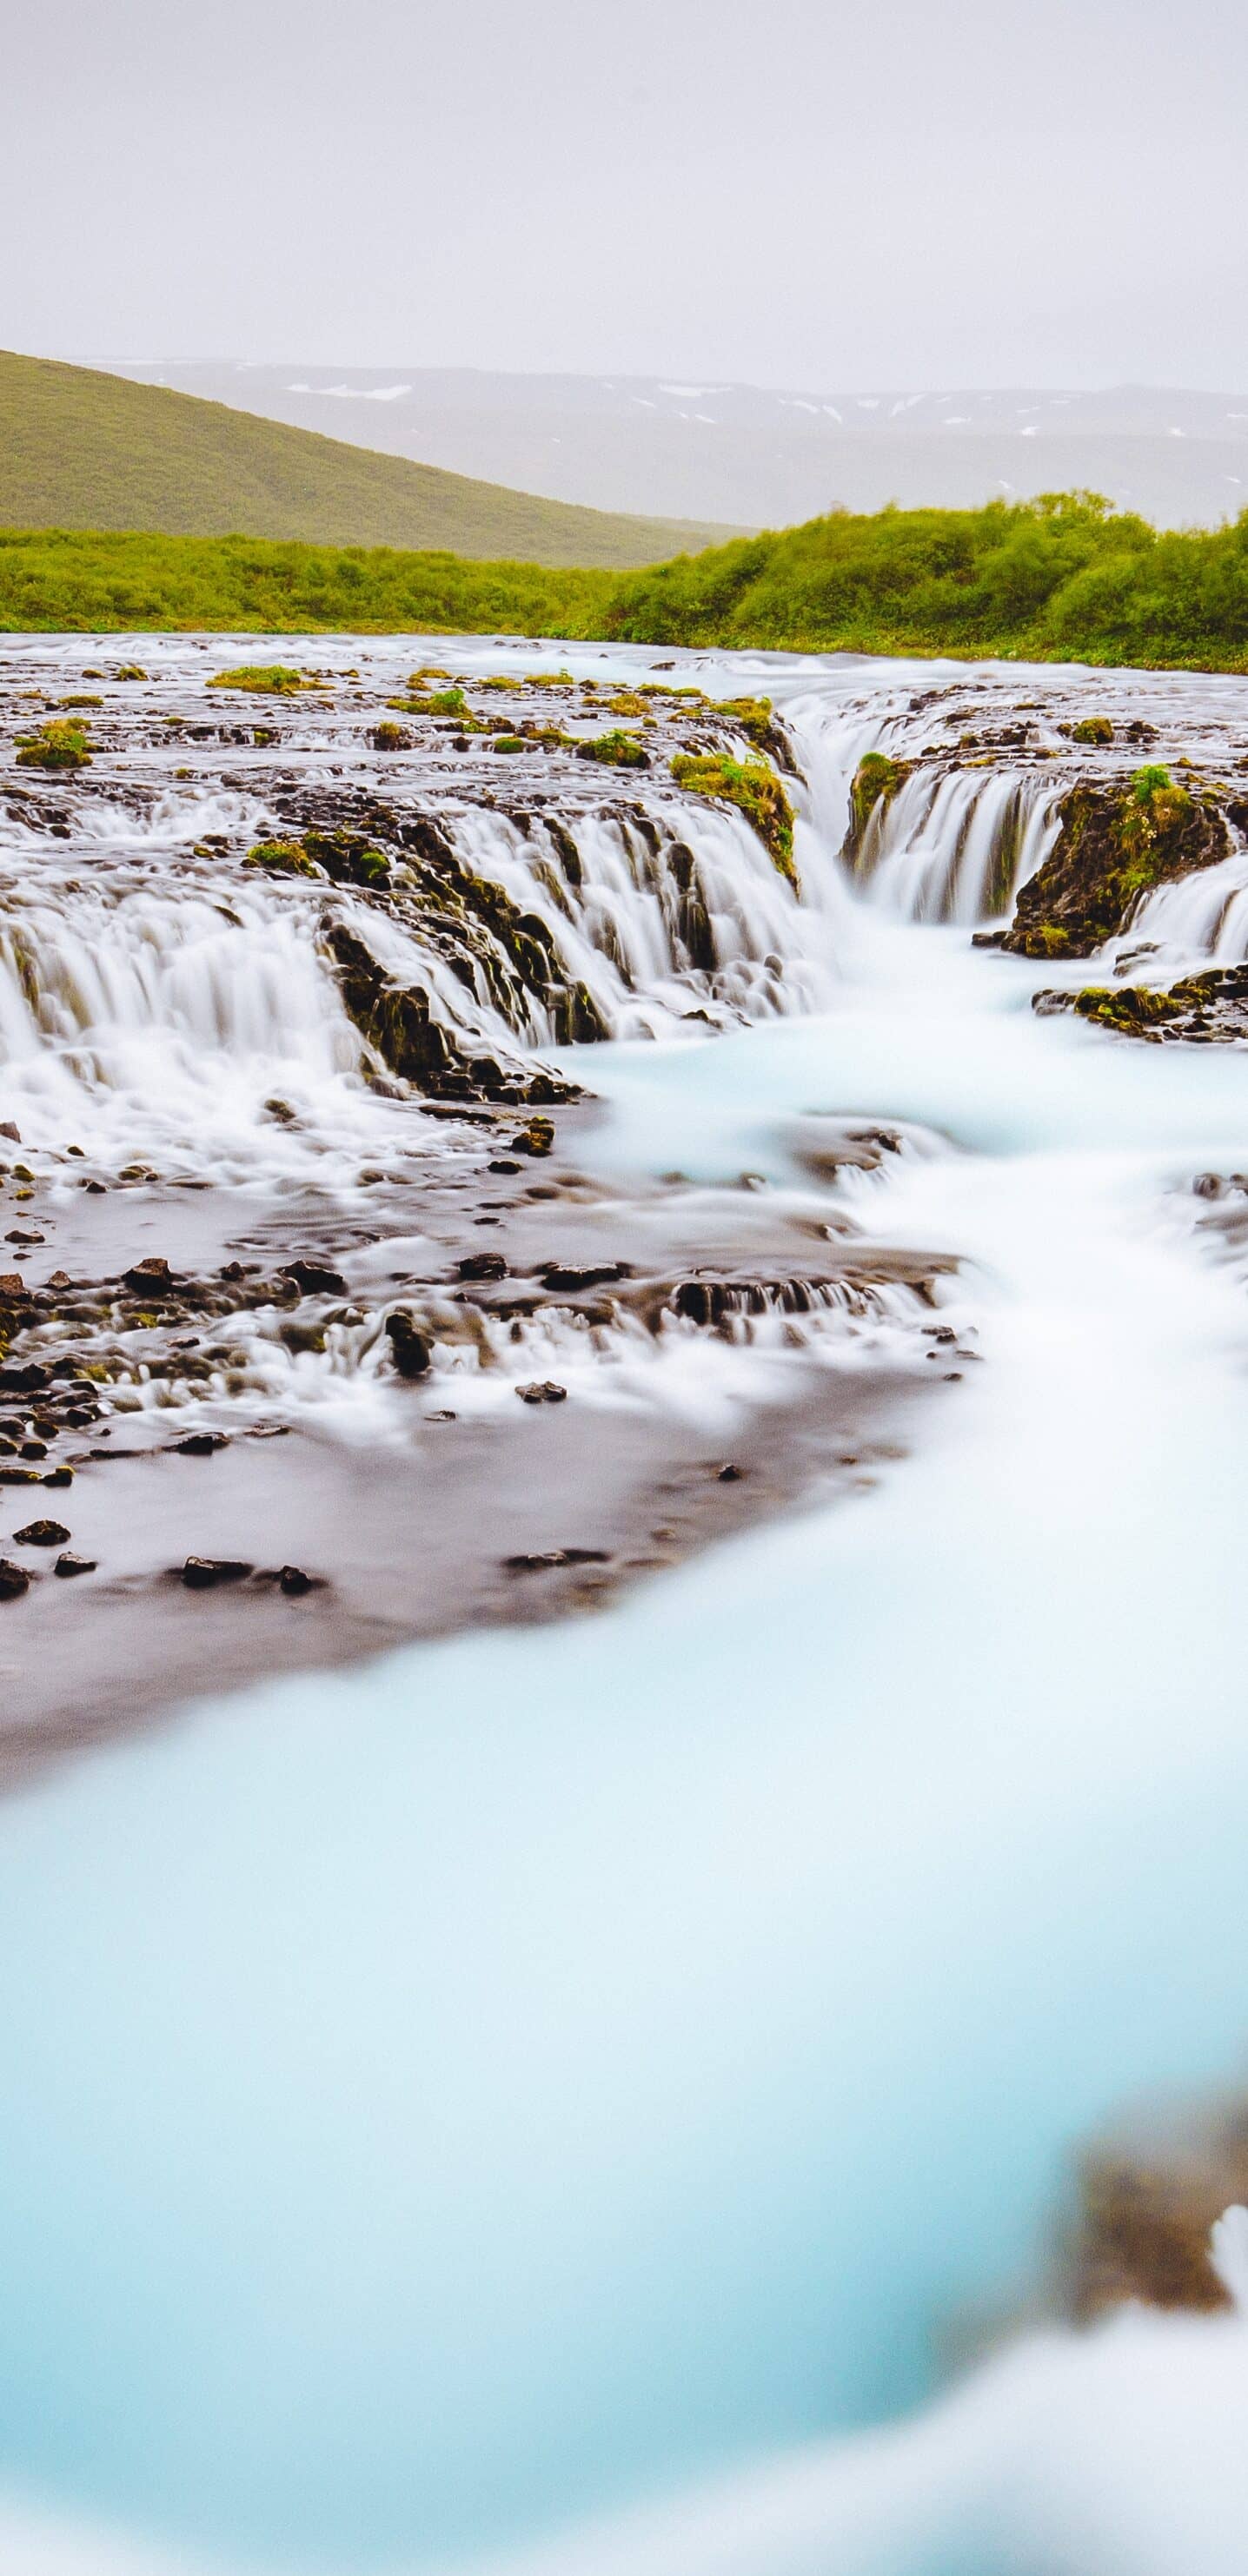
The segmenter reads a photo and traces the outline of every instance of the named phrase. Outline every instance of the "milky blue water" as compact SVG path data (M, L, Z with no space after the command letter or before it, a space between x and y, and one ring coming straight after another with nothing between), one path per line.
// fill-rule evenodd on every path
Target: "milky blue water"
M923 1122L936 1146L863 1188L871 1225L894 1241L961 1251L958 1308L978 1318L984 1363L912 1420L913 1454L880 1469L875 1489L744 1537L586 1621L408 1651L372 1668L248 1693L54 1775L0 1809L0 2481L38 2500L227 2560L358 2569L505 2549L812 2435L878 2422L927 2397L957 2319L1015 2296L1043 2239L1070 2146L1136 2091L1233 2078L1248 2042L1248 1744L1242 1668L1248 1480L1248 1306L1239 1276L1195 1235L1194 1171L1248 1163L1248 1063L1240 1054L1136 1048L1030 1014L1026 971L967 951L963 935L856 917L839 1009L700 1047L596 1050L593 1081L613 1105L604 1151L626 1169L787 1174L791 1117L827 1107ZM950 2563L934 2535L922 2576Z

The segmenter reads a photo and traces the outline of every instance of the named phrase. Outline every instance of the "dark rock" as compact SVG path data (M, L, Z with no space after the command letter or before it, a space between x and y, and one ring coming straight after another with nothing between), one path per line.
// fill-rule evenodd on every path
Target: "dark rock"
M464 1257L458 1262L457 1269L459 1278L467 1282L483 1282L504 1279L508 1274L508 1264L500 1253L484 1252Z
M204 1457L214 1454L226 1445L225 1434L193 1433L172 1445L178 1454L195 1457Z
M297 1259L284 1266L281 1276L292 1281L303 1296L322 1294L341 1295L346 1294L346 1282L339 1273L326 1265L304 1259Z
M395 1367L403 1379L414 1380L427 1374L431 1365L431 1350L429 1341L412 1316L402 1310L395 1310L386 1318L385 1331L390 1341Z
M487 1167L491 1173L503 1175L514 1176L522 1169L522 1165L512 1159L506 1158L498 1158L490 1161Z
M12 1121L0 1121L0 1136L14 1143L20 1144L22 1140L20 1131L16 1123Z
M517 1387L516 1391L522 1401L530 1405L564 1402L567 1398L567 1389L554 1381L528 1383Z
M15 1539L18 1544L38 1546L60 1546L69 1540L70 1532L64 1525L53 1519L37 1519L14 1533Z
M739 1466L729 1461L718 1470L718 1481L728 1483L742 1480L743 1472Z
M175 1284L167 1259L153 1255L134 1265L123 1274L124 1284L137 1293L147 1295L169 1294L173 1289Z
M503 1560L505 1570L510 1573L520 1575L585 1564L609 1562L609 1552L604 1550L573 1547L536 1553L512 1555Z
M1192 1184L1194 1194L1205 1199L1215 1199L1221 1196L1224 1184L1220 1176L1212 1172L1205 1172L1196 1176Z
M24 1595L29 1589L31 1578L27 1570L10 1559L0 1559L0 1602L9 1601Z
M546 1265L540 1274L545 1288L550 1291L576 1292L621 1281L631 1275L631 1265L623 1262L584 1266L556 1263Z
M253 1571L252 1566L244 1561L208 1559L194 1555L187 1557L181 1572L181 1581L188 1588L204 1590L243 1580Z
M1007 951L1032 957L1084 957L1124 929L1140 897L1153 887L1222 861L1233 847L1227 820L1212 798L1173 783L1162 768L1142 770L1134 781L1101 786L1083 780L1065 796L1059 837L1043 867L1019 892L1012 924L1001 943Z
M15 1245L28 1248L42 1244L46 1239L45 1235L38 1230L19 1228L9 1229L4 1240Z
M538 1117L531 1119L526 1127L509 1140L513 1151L536 1157L548 1155L553 1148L555 1130L552 1122L547 1118Z
M67 1465L54 1467L43 1474L39 1480L45 1488L63 1489L72 1484L74 1471Z
M1117 1034L1157 1042L1248 1044L1248 963L1213 969L1183 978L1167 990L1128 985L1084 987L1072 992L1047 988L1033 995L1033 1009L1045 1017L1069 1011Z
M279 1587L284 1596L292 1598L302 1597L313 1589L312 1579L302 1569L288 1564L281 1569L278 1577Z
M70 1579L97 1570L97 1561L86 1559L72 1552L67 1551L59 1556L53 1569L56 1576L65 1579Z

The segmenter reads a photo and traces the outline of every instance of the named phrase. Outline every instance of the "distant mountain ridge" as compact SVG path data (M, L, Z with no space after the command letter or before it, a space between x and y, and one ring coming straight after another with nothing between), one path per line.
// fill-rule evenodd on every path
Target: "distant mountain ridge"
M975 507L994 497L1023 498L1042 491L1093 488L1160 525L1216 524L1248 502L1248 397L1133 386L1090 392L1044 389L923 391L875 386L842 393L617 376L524 375L402 366L372 368L116 359L116 371L146 382L161 382L302 427L350 435L371 447L597 508L665 513L750 526L788 526L838 506L870 512L894 500L904 507Z
M726 527L592 511L346 443L183 392L92 369L0 352L0 527L133 530L195 536L238 534L327 545L450 551L466 558L623 570L722 540Z

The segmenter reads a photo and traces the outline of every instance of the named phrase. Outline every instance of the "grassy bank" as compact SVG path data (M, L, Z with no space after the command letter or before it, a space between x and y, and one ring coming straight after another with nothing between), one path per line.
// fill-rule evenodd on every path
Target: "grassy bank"
M676 644L938 654L1230 670L1248 669L1248 515L1218 530L1163 534L1087 495L965 512L888 510L871 516L833 515L793 530L743 540L642 571L564 570L438 554L273 544L251 539L22 531L0 534L0 629L507 632Z

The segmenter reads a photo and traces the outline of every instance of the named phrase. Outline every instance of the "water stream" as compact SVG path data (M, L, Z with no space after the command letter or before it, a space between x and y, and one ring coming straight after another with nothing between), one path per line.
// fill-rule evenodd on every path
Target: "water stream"
M743 1537L586 1621L475 1637L184 1712L166 1731L59 1773L0 1810L0 2474L13 2497L9 2558L21 2570L103 2568L104 2528L172 2565L354 2570L495 2561L644 2576L1226 2576L1243 2562L1233 2432L1248 2391L1248 2335L1234 2321L1037 2342L940 2400L941 2351L1027 2293L1071 2147L1135 2093L1235 2080L1248 2047L1248 1756L1238 1638L1248 1506L1248 1287L1206 1226L1193 1175L1248 1165L1248 1068L1240 1051L1139 1048L1029 1010L1039 970L970 949L1007 833L1032 867L1049 804L994 775L992 808L938 791L856 886L837 873L847 779L902 683L803 667L786 684L811 789L798 856L819 893L799 1004L706 1042L626 1036L577 1062L612 1109L600 1158L624 1172L791 1181L792 1120L825 1109L911 1122L928 1142L854 1184L891 1241L962 1253L950 1309L977 1326L983 1362L872 1491ZM334 1027L307 1001L301 1079L342 1086ZM264 993L302 991L295 962L274 956L278 984L255 983L252 1042L272 1051ZM1228 913L1190 903L1173 938L1212 953ZM1191 683L1191 727L1238 713L1229 684ZM710 2499L684 2512L663 2502L701 2481Z

